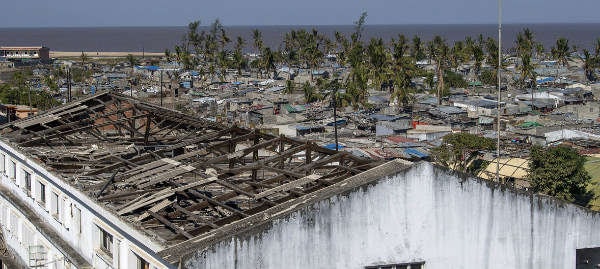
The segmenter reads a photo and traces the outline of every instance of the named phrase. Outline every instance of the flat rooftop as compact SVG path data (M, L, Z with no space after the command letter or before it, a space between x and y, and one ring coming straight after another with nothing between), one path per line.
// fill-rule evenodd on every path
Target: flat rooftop
M223 226L244 219L329 186L381 164L368 159L359 158L347 152L331 150L317 146L314 142L264 134L259 131L223 125L184 114L119 94L105 92L45 112L41 114L0 126L1 138L44 166L49 171L77 188L115 214L156 239L167 248L197 238Z
M47 47L39 46L27 46L23 47L13 46L0 46L0 50L33 50L48 49Z

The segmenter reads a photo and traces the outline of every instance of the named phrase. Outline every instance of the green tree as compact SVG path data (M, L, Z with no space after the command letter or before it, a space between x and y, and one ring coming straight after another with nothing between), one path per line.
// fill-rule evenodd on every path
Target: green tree
M236 70L238 75L241 75L241 71L246 68L248 64L246 59L243 54L243 49L245 45L245 43L244 39L240 36L238 36L236 40L236 42L233 54L233 64Z
M291 80L286 80L286 82L284 92L286 94L291 94L293 93L295 89L295 85L293 81Z
M482 137L467 133L455 133L447 135L442 138L442 145L435 148L432 151L435 161L447 167L460 171L465 172L469 171L469 168L473 161L480 155L481 151L490 151L495 149L496 145L493 139Z
M385 70L388 64L388 55L386 51L386 48L381 38L372 38L369 43L367 47L366 52L368 58L369 72L370 77L375 89L379 89L381 84L388 79L388 75L386 70Z
M264 51L263 50L264 45L262 37L262 33L258 29L254 29L253 32L253 45L258 54L259 54ZM262 77L262 64L258 64L258 71L257 71L260 77Z
M412 40L411 47L411 52L410 50L411 57L418 61L425 59L425 54L423 50L423 45L421 40L419 36L415 35Z
M415 58L406 55L409 50L410 46L404 35L399 35L398 40L392 39L391 45L392 49L391 71L393 80L394 83L390 101L395 102L400 107L409 106L414 100L413 96L414 90L411 85L411 80L418 72L416 65Z
M136 57L132 54L128 54L126 58L127 62L128 62L132 69L132 73L133 72L135 68L136 67L134 66L138 64L138 61Z
M529 166L529 173L528 178L531 182L531 189L535 192L553 196L583 206L587 206L589 202L594 196L587 188L591 181L591 177L584 168L585 156L580 155L577 151L571 148L562 146L556 147L545 148L538 146L534 146L531 150Z
M556 40L556 45L551 48L551 53L553 58L558 61L559 64L563 66L568 66L568 59L570 52L571 49L569 45L568 39L562 37Z
M322 100L323 96L318 92L316 88L307 81L302 85L302 88L304 95L306 103L309 103L317 101Z
M86 53L85 54L82 50L80 57L81 62L82 66L86 67L85 66L85 64L89 59L89 58Z
M441 36L435 36L433 40L429 43L430 58L434 59L436 63L436 75L438 80L436 89L438 101L438 105L441 105L442 96L446 87L444 80L445 71L449 64L449 50L448 46L445 41Z
M585 75L588 80L593 82L596 81L596 77L594 71L595 69L598 65L598 58L592 56L588 50L584 49L583 51L583 55L581 59L583 63L583 67Z
M525 54L521 56L521 65L519 65L517 69L520 71L520 81L521 85L526 86L528 86L534 88L536 85L536 76L535 67L532 62L530 54Z

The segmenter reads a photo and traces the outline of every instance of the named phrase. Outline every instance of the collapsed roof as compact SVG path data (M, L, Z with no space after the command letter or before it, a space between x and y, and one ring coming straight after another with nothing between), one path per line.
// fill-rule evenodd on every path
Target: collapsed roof
M0 126L1 136L44 165L46 169L86 193L98 202L155 237L167 247L181 243L223 226L243 219L290 200L298 198L374 167L380 164L351 154L319 147L313 142L266 134L256 130L243 129L196 118L123 95L106 92L53 109L42 114Z

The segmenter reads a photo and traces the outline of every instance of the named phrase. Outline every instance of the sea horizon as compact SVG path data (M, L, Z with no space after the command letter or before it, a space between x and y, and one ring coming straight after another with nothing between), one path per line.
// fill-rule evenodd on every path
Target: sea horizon
M181 40L187 31L187 26L93 26L59 27L0 27L0 46L34 46L43 45L54 51L132 51L163 52L167 49L172 50ZM367 42L372 38L383 38L386 43L402 34L410 39L417 34L424 42L432 39L436 35L442 36L447 42L451 44L468 36L475 38L481 34L485 37L497 38L497 24L488 23L435 24L366 24L363 41ZM592 49L595 44L596 39L600 38L600 22L566 23L546 22L548 23L503 23L503 49L509 49L514 47L514 41L518 32L525 28L529 28L533 31L535 39L543 44L547 51L560 36L569 39L571 45L575 45L580 48ZM282 43L284 34L293 29L315 29L332 39L336 31L348 35L354 31L354 25L347 24L343 25L224 25L228 36L233 40L239 35L246 40L246 52L252 52L252 30L259 29L262 33L264 44L275 49L279 48ZM199 30L206 30L210 24L201 24Z

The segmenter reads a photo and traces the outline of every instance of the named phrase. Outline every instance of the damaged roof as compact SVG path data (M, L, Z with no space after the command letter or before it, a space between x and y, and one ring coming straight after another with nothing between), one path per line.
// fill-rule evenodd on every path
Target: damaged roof
M244 219L281 204L304 196L374 167L381 163L354 156L348 152L332 150L320 147L314 143L221 124L197 118L119 94L105 92L48 111L44 113L0 126L0 133L4 139L29 156L44 165L47 170L84 192L98 203L155 237L167 248L192 240L221 227Z

